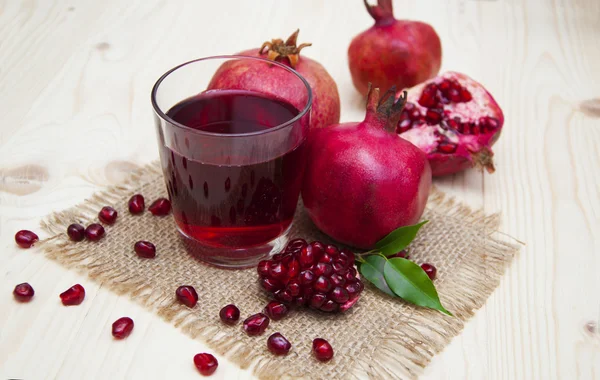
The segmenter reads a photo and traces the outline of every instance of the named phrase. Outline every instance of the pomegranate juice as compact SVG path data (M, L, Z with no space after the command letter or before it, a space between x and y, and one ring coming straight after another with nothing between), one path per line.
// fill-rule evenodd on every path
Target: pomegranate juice
M215 143L195 144L186 138L182 148L161 146L167 188L172 204L175 221L183 233L204 245L217 248L238 248L255 246L267 243L283 234L291 224L300 192L305 160L305 138L290 136L284 151L268 156L269 144L249 147L243 144L253 144L254 135L214 137L227 141L229 149L224 149ZM183 100L171 108L166 114L173 120L190 128L201 131L229 135L264 132L288 122L298 115L299 111L287 102L253 92L234 90L214 90ZM225 140L234 138L240 149L231 148L232 140ZM278 142L273 142L273 146L283 146Z

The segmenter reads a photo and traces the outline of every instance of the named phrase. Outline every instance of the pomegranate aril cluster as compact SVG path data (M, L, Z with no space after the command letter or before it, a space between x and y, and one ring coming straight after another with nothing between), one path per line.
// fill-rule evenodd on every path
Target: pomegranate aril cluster
M275 299L283 303L299 306L306 306L326 312L345 311L356 303L364 287L357 274L354 264L354 254L347 250L340 250L332 245L326 245L317 241L309 243L302 239L297 239L291 241L282 252L273 256L271 260L265 260L260 262L257 269L260 277L260 282L263 288L274 295Z
M426 125L439 125L442 129L449 130L465 135L476 135L494 131L499 127L500 123L498 119L484 115L476 121L465 121L458 117L450 117L444 109L444 105L470 102L473 98L469 90L454 79L443 78L441 82L426 85L418 100L418 104L426 109L422 112L414 103L407 102L400 119L397 129L397 133L401 134L415 127ZM458 145L452 142L441 133L436 133L436 137L440 140L437 152L449 154L456 152Z

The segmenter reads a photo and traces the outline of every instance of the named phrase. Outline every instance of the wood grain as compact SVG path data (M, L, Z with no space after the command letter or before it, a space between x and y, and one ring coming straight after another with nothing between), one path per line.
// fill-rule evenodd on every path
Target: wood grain
M0 312L0 378L44 379L198 379L191 358L206 349L201 343L190 339L147 311L44 259L37 250L19 250L13 242L14 233L21 228L35 228L44 214L74 205L103 186L120 181L128 170L158 157L148 92L158 76L174 65L201 56L231 53L259 45L270 38L287 36L298 26L301 30L299 41L313 42L303 53L322 62L337 82L341 94L344 122L364 117L363 101L353 88L347 67L346 50L352 36L372 25L359 0L170 1L160 0L102 1L0 0L0 103L3 109L0 130ZM398 16L430 22L441 36L444 50L443 70L460 70L479 80L494 94L506 113L506 127L495 149L497 171L493 176L470 171L436 181L438 186L475 207L503 214L503 231L527 243L497 291L459 337L426 369L425 379L600 379L600 171L600 123L598 118L600 43L600 3L596 0L436 0L404 1L393 2ZM57 295L77 281L84 284L89 296L79 308L62 308ZM125 314L137 321L135 331L127 341L113 343L109 324ZM28 280L36 290L35 302L18 306L10 295L15 284ZM216 378L246 378L250 376L221 358Z

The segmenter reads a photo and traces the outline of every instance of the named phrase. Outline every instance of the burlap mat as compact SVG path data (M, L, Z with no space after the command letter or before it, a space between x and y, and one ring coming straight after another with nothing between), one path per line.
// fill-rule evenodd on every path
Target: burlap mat
M434 355L442 350L463 328L466 321L480 308L497 285L506 267L520 248L514 241L508 242L497 231L499 216L486 216L480 211L473 211L433 190L424 218L429 220L410 247L410 256L418 263L426 261L436 265L439 274L435 282L443 305L455 315L450 317L429 309L415 307L388 296L368 284L359 302L348 313L331 315L307 310L294 311L283 320L272 322L263 336L249 337L242 331L241 322L246 316L262 311L268 300L267 295L258 287L256 270L221 270L204 265L185 252L171 217L154 217L148 212L135 217L127 211L127 202L132 193L142 193L148 202L167 193L158 164L152 164L133 173L127 182L97 194L82 204L69 210L51 215L42 222L42 227L54 236L42 244L45 254L67 267L79 269L119 294L127 294L134 300L152 310L190 336L204 341L217 352L226 356L243 368L252 367L254 373L261 378L302 377L314 379L359 377L388 378L416 378ZM116 225L107 227L107 236L99 242L70 243L65 232L68 225L74 222L85 224L96 220L99 208L110 204L120 212ZM318 232L300 206L290 236L313 240L330 241ZM279 330L294 346L287 357L274 357L266 348L266 337ZM322 364L312 357L311 345L314 337L326 338L335 349L334 360ZM175 289L182 284L194 285L199 295L199 304L190 310L175 301ZM239 323L232 327L221 324L218 315L220 307L233 302L240 308L242 315ZM133 252L133 243L138 240L149 240L157 245L157 257L153 260L141 260Z

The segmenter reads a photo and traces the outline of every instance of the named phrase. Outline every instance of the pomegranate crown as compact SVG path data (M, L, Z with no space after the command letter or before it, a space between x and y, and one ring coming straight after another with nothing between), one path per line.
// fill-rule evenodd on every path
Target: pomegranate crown
M259 55L267 54L268 59L276 61L286 58L288 59L292 68L295 68L298 62L300 52L303 48L313 45L310 43L303 43L297 46L297 39L299 32L298 28L285 42L281 39L273 39L270 41L264 42L259 51Z
M368 0L364 0L364 3L369 13L373 18L377 24L386 24L392 22L394 19L392 0L377 0L377 5L369 5Z
M407 91L403 91L396 100L397 93L395 85L387 91L380 97L380 88L374 88L370 82L367 103L367 114L365 120L377 126L382 127L391 132L395 132L398 123L403 109L407 101Z

